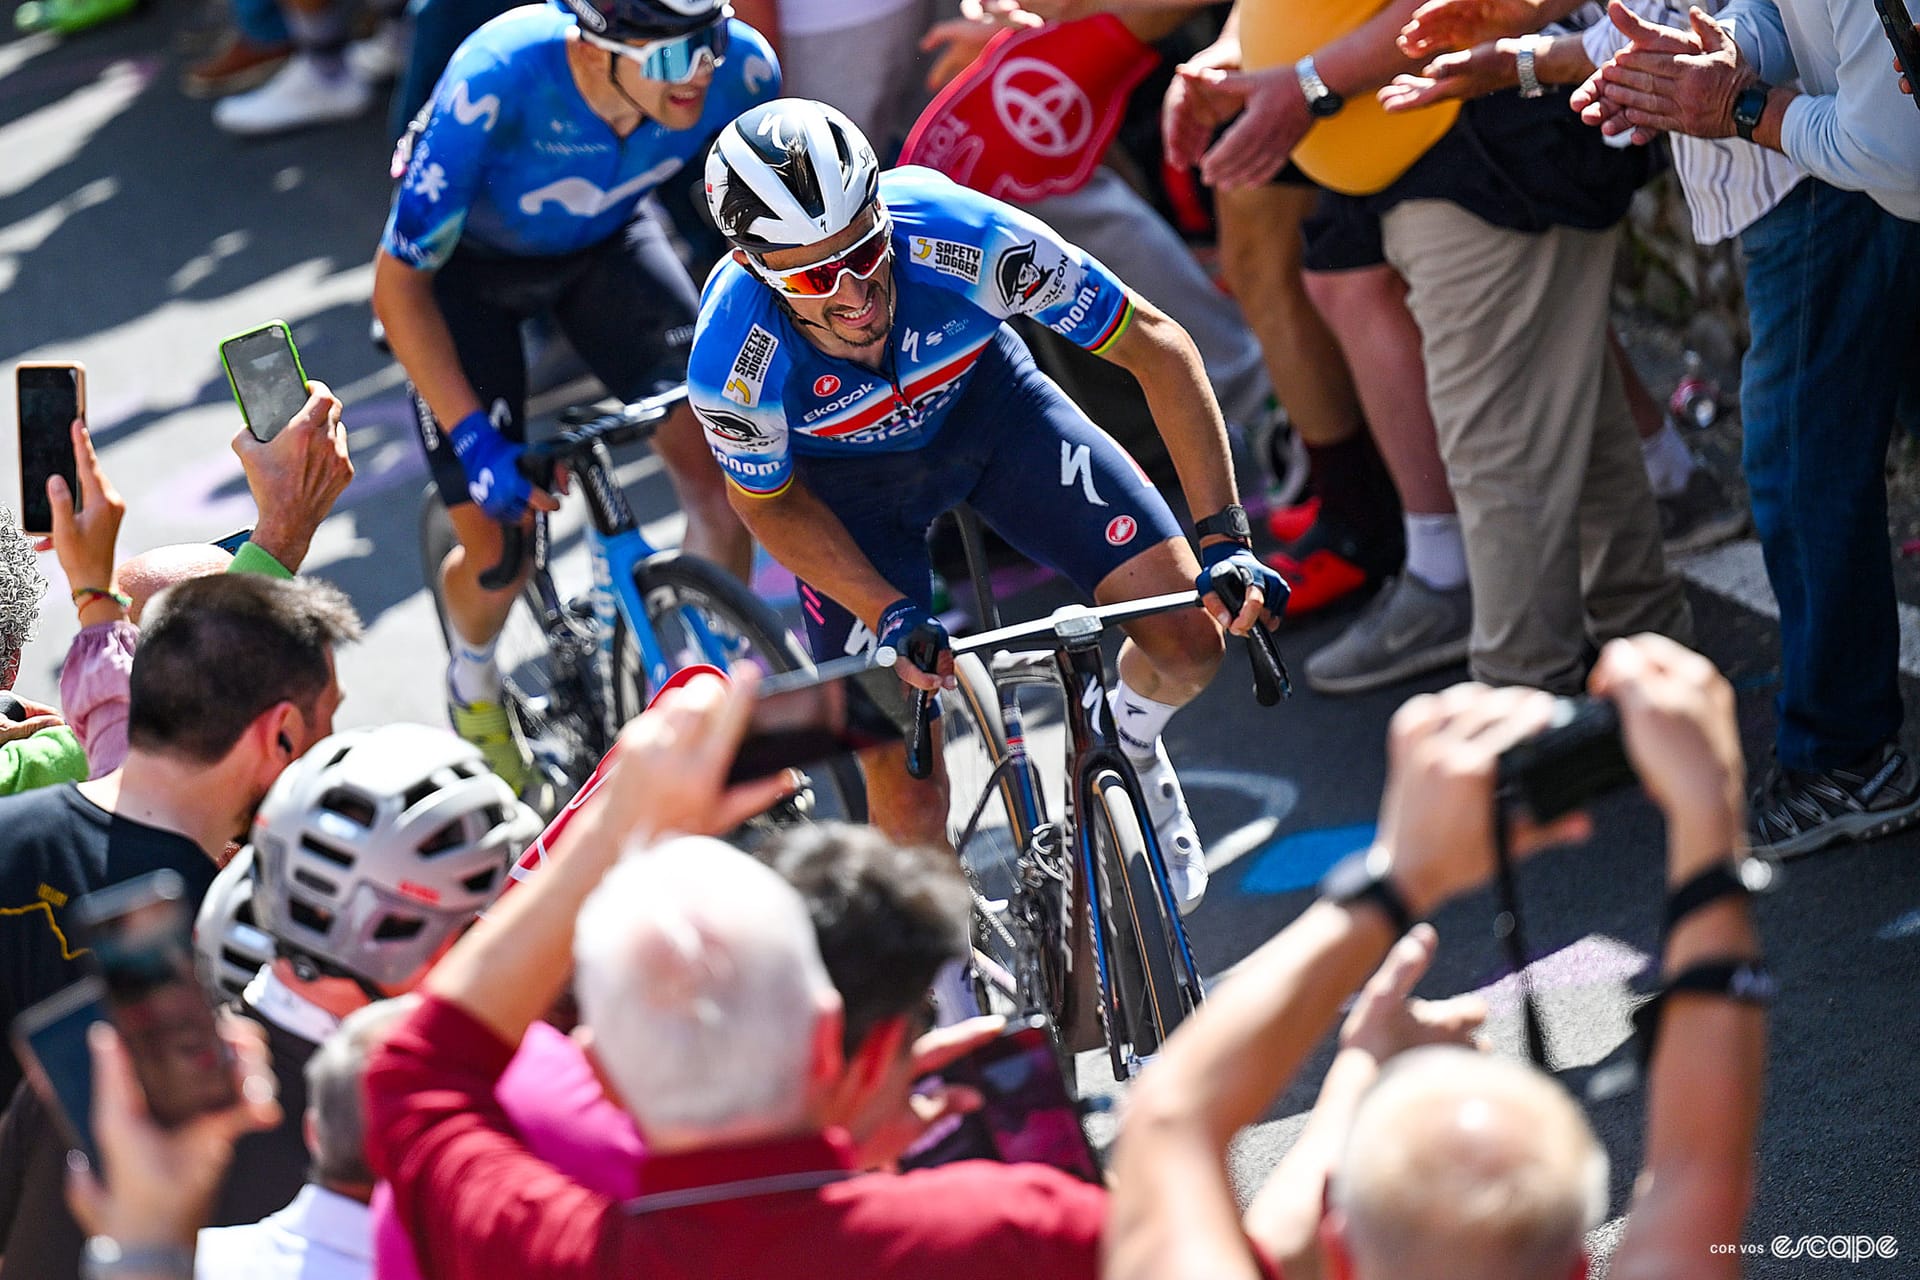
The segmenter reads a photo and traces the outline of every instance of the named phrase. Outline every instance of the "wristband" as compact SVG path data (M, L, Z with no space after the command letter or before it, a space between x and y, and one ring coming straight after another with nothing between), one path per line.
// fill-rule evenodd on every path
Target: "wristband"
M1390 869L1383 858L1377 860L1372 849L1354 853L1334 865L1319 884L1320 895L1330 901L1349 906L1364 901L1379 907L1388 918L1397 939L1406 935L1417 922L1404 897L1390 879Z
M1543 96L1545 91L1536 74L1536 59L1543 41L1539 35L1530 35L1521 38L1516 57L1516 65L1520 98L1533 99Z
M88 586L76 588L71 592L72 601L78 608L82 608L98 599L111 600L123 609L130 609L132 604L131 597L123 593L106 588Z
M193 1251L178 1245L140 1246L125 1249L112 1237L94 1236L87 1240L81 1267L83 1280L114 1280L121 1276L164 1277L191 1280L194 1274Z
M1632 1017L1643 1067L1650 1063L1659 1032L1665 1003L1674 994L1693 994L1714 996L1760 1007L1770 1005L1778 991L1778 985L1761 958L1732 958L1698 962L1669 979L1654 997L1634 1010Z
M1735 862L1720 862L1695 875L1671 892L1666 902L1662 931L1663 938L1669 936L1684 919L1722 898L1736 894L1745 897L1755 893L1769 891L1776 875L1772 864L1758 858L1748 857Z

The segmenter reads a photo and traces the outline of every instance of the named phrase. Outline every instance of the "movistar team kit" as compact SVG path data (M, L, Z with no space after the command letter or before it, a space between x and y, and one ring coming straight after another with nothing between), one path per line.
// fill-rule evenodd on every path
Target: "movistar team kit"
M549 313L592 372L621 398L635 399L682 380L698 296L646 197L704 151L713 134L745 109L778 95L779 67L768 45L750 26L728 19L724 58L716 68L697 127L673 131L648 118L623 138L582 98L569 65L566 46L577 19L549 3L516 8L485 24L462 44L439 82L424 129L416 135L380 247L403 264L434 272L434 289L464 372L499 429L512 441L524 438L525 364L519 322L532 315ZM449 504L469 501L467 479L424 403L414 399L435 480Z
M880 370L825 354L809 342L776 293L731 259L717 267L704 289L688 372L689 393L716 457L732 483L748 494L774 499L797 479L836 515L876 570L908 599L930 608L933 588L925 534L935 517L963 502L1025 555L1059 572L1089 593L1116 567L1181 531L1164 500L1127 452L1096 426L1038 368L1006 320L1024 314L1097 355L1111 348L1133 318L1127 289L1106 267L1027 214L926 169L908 166L881 174L878 193L891 227L894 316ZM802 583L810 642L817 657L860 652L873 635L841 606Z

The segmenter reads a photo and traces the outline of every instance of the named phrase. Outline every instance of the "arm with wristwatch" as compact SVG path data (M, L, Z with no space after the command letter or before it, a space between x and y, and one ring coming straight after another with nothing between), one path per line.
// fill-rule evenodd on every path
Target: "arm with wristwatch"
M1554 701L1537 691L1465 685L1413 699L1396 714L1389 735L1389 772L1374 844L1327 875L1320 900L1244 962L1166 1046L1134 1088L1116 1156L1116 1189L1108 1245L1112 1276L1252 1277L1260 1273L1244 1245L1225 1153L1236 1132L1263 1116L1337 1018L1342 1004L1417 921L1487 882L1494 872L1494 800L1499 756L1546 726ZM1705 1260L1708 1243L1738 1238L1748 1199L1764 1057L1764 1012L1770 992L1746 900L1741 756L1730 687L1705 659L1658 636L1612 641L1595 669L1591 688L1619 708L1628 754L1669 824L1668 899L1662 959L1669 990L1645 1021L1659 1030L1650 1054L1643 1192L1613 1265L1615 1275L1659 1274L1662 1263ZM1541 830L1517 825L1510 834L1515 858L1586 831L1586 819L1576 814Z

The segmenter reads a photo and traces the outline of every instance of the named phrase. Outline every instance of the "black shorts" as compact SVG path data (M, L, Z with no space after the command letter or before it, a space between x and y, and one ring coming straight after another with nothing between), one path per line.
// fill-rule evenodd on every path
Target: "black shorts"
M617 397L631 401L684 382L699 295L655 216L644 210L623 231L589 248L553 257L498 257L462 245L434 276L434 295L450 332L463 371L496 426L511 440L525 440L526 360L520 323L536 315L549 315L589 369ZM468 502L467 480L433 415L416 392L411 398L432 478L447 506Z
M1316 207L1301 224L1303 242L1302 267L1308 272L1337 272L1385 265L1380 215L1370 198L1347 195L1322 188Z

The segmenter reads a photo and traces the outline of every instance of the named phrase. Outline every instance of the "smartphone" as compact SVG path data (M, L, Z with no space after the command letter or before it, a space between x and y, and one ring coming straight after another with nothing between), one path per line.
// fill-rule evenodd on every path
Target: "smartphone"
M173 871L163 870L87 895L75 904L82 935L90 948L91 964L103 984L105 1011L125 1042L155 1121L172 1128L202 1113L232 1106L237 1099L231 1053L216 1032L211 1003L197 979L191 937L194 904L188 900L183 879Z
M898 703L899 680L890 668L876 667L863 658L845 660L811 673L769 677L763 685L746 735L728 778L731 783L743 781L861 751L903 738L905 728L897 711L888 709L887 697Z
M990 1159L1008 1163L1042 1163L1097 1184L1102 1181L1099 1163L1082 1126L1080 1108L1064 1081L1059 1058L1045 1018L1037 1015L1012 1024L989 1045L948 1066L939 1076L949 1085L966 1085L981 1093L983 1108L958 1119L951 1130L901 1159L902 1168L929 1167L966 1159Z
M31 536L51 536L54 517L45 492L48 479L57 474L65 479L78 511L80 494L71 435L71 424L85 412L85 367L77 362L27 362L15 366L18 416L18 450L22 488L21 517L23 531Z
M80 1149L97 1169L98 1159L91 1123L93 1087L92 1058L86 1035L93 1024L107 1019L104 984L96 977L88 977L27 1008L15 1018L11 1031L15 1051L30 1081L47 1106L70 1149Z
M1917 90L1912 100L1920 107L1920 36L1916 36L1913 19L1902 0L1875 0L1875 7L1887 37L1891 43L1910 86Z
M220 355L231 386L249 432L262 443L274 440L310 398L305 375L287 323L276 319L253 330L228 337L220 343Z

